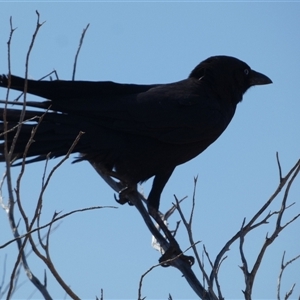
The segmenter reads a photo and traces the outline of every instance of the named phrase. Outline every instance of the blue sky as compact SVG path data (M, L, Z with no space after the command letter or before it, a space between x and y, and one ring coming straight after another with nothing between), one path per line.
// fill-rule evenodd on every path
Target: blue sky
M7 42L9 34L9 17L13 16L13 26L17 27L12 40L12 73L23 77L25 70L25 58L36 23L35 9L39 11L42 21L46 21L40 30L30 58L29 77L38 79L55 69L61 79L71 79L74 59L82 29L90 23L78 61L76 80L109 80L125 83L165 83L184 79L199 62L210 56L221 54L234 56L248 63L252 68L269 76L273 81L272 85L251 88L245 95L232 122L222 136L199 157L177 168L162 195L161 210L166 211L174 200L173 193L179 198L189 196L182 207L187 214L191 205L194 176L198 175L197 198L194 225L194 238L203 242L199 245L199 252L204 243L213 259L228 239L238 231L244 217L249 220L275 190L279 181L275 153L279 152L284 174L295 164L300 154L299 128L300 94L299 88L300 52L300 3L293 2L120 2L2 2L0 14L0 73L7 73ZM63 278L81 298L92 299L104 288L105 299L136 299L140 276L159 260L159 255L150 245L151 237L136 210L126 205L114 209L105 209L77 214L66 218L51 237L50 249L52 258ZM66 212L79 208L101 205L114 205L113 192L87 163L71 165L71 158L56 173L44 197L42 222L49 222L55 210ZM299 232L299 220L288 227L268 250L254 285L253 298L275 299L281 259L284 249L288 260L300 253ZM149 299L166 299L169 293L176 299L192 299L196 297L179 272L172 268L157 268L146 277L142 294ZM242 299L243 277L237 242L231 248L220 272L220 281L226 299ZM39 193L44 163L27 166L21 190L24 205L30 217ZM245 243L245 252L250 264L254 261L267 233L274 228L274 221L250 234ZM299 260L286 269L282 290L286 291L296 282L294 298L300 294ZM299 177L291 191L289 203L297 202L287 213L285 221L300 212L299 191ZM17 253L15 244L0 251L0 263L8 255L7 273L9 274ZM1 244L12 237L4 210L0 212ZM54 299L64 298L64 293L48 272L48 288ZM28 259L33 272L42 279L45 266L31 255ZM22 276L24 283L14 297L28 297L34 289ZM178 239L183 249L189 246L184 227L179 230ZM147 195L151 185L151 180L141 187ZM270 209L279 210L280 197ZM173 227L179 218L176 213L170 222ZM5 171L3 163L0 167L1 174ZM49 166L54 166L58 161L53 160ZM0 93L1 99L5 94L4 88ZM41 298L36 292L33 298Z

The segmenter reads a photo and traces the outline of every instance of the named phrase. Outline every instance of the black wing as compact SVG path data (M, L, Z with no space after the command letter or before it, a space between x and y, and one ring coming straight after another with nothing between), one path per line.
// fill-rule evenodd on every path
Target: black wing
M28 80L28 92L51 100L40 103L36 102L27 102L27 106L38 107L64 113L82 118L88 119L97 126L132 134L151 137L167 143L184 144L198 142L205 139L219 136L226 127L234 113L234 108L230 111L224 111L219 102L202 84L199 80L191 78L179 82L161 85L146 85L122 84L111 82L65 81L40 81ZM13 89L24 90L24 79L13 76L11 80ZM2 85L6 84L2 79Z

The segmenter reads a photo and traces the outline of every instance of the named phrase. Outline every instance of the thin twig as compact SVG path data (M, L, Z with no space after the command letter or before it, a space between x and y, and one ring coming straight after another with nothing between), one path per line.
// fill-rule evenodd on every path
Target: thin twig
M12 271L10 279L10 283L7 295L8 300L11 297L14 291L14 282L19 265L21 261L24 268L29 279L40 292L41 292L45 299L52 299L47 290L34 275L30 270L25 256L24 249L26 242L22 243L21 240L17 240L17 244L19 251L19 253ZM6 147L5 154L6 163L7 171L7 182L9 194L9 201L8 208L9 206L8 216L9 220L14 236L18 238L19 234L14 218L14 203L15 203L12 191L12 186L10 170L11 159L17 139L21 130L21 124L17 129L16 133L13 139L9 152ZM27 81L28 71L28 67L30 54L34 44L39 29L44 23L40 24L39 19L39 14L36 10L37 16L37 23L35 31L33 35L32 40L27 53L25 64L25 74L24 97L24 101L22 110L20 116L20 124L24 121L26 102ZM9 67L10 69L10 53L11 37L8 44L9 62ZM8 85L10 88L10 79L11 70L9 69ZM5 117L4 121L6 124L3 129L7 129L7 121ZM7 146L7 135L5 138L5 143ZM12 20L11 23L11 32L13 32L12 25Z
M87 24L86 28L83 31L80 39L79 46L76 53L74 63L73 69L72 80L75 80L75 76L77 63L78 56L82 46L85 35L86 32L90 24Z
M194 239L193 236L192 229L189 222L187 222L183 212L182 212L180 204L176 196L175 197L176 203L176 207L179 213L185 227L188 234L190 245L195 245ZM208 279L209 279L207 274L200 259L198 251L196 247L192 247L193 251L194 254L198 263L198 265L202 273L205 278L207 283L209 283ZM195 192L196 186L195 188L196 183L196 179L194 182L194 191L193 204L193 208L195 205ZM192 214L191 212L190 219L191 221L192 219Z
M280 273L278 278L277 293L277 300L280 300L280 293L282 277L284 271L288 265L289 265L296 260L300 258L300 255L297 256L293 258L285 263L284 262L285 254L285 250L282 257L281 266L281 268ZM291 288L289 292L285 294L285 300L287 300L292 293L295 286L295 283L294 283Z
M276 190L275 191L267 201L252 218L244 227L243 229L243 233L244 235L256 228L258 226L262 224L266 224L268 219L269 218L276 213L270 213L261 221L256 224L254 224L255 222L270 205L279 194L291 176L297 168L299 168L300 164L300 160L298 160L295 165L291 168L287 175L283 178L280 181ZM223 247L216 257L214 264L214 266L218 266L221 260L224 255L229 249L232 244L238 239L239 239L242 233L241 231L238 231ZM213 282L215 275L213 271L212 271L210 275L210 282Z
M113 206L93 206L95 207L91 207L73 210L60 216L58 216L53 219L49 222L45 224L31 230L22 235L18 236L18 237L11 240L1 245L0 244L0 249L2 249L6 247L10 244L18 240L18 239L22 239L29 235L30 235L35 232L43 229L48 227L52 224L69 216L76 213L88 211L92 210L96 210L104 208L112 208L117 209L117 207Z
M300 214L297 215L289 221L284 225L281 224L282 218L284 213L287 209L286 201L287 201L290 189L292 185L300 170L300 159L296 165L296 168L293 168L294 172L293 173L289 172L291 179L284 178L281 180L287 184L281 204L281 209L277 214L277 218L275 226L273 233L269 236L267 235L264 243L254 263L252 270L249 272L246 259L245 260L244 254L242 250L240 251L243 264L243 268L242 268L245 278L245 283L246 285L244 293L245 294L245 298L250 300L251 298L252 291L255 278L262 261L265 253L267 249L274 241L279 235L279 234L286 226L290 224L298 218ZM248 232L243 229L247 227L242 226L240 238L241 244L240 242L242 248L245 234Z
M282 177L282 171L280 162L279 158L279 154L280 153L276 152L276 157L278 168L279 174L279 178L280 182L281 182L283 178Z
M138 295L138 300L141 300L146 298L141 298L142 289L143 281L146 275L148 274L154 269L158 267L167 262L170 263L176 260L191 248L195 245L192 245L189 247L184 251L178 255L161 263L159 263L149 268L146 272L142 274L139 282ZM196 244L199 243L198 241Z

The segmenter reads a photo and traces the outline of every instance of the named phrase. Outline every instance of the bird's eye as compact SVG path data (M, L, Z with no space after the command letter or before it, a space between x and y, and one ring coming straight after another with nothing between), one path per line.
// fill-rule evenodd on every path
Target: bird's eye
M245 75L249 75L249 69L245 69L244 72Z

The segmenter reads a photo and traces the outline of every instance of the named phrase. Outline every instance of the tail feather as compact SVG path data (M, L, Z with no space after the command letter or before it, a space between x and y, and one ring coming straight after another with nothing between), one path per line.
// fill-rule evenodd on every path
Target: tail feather
M113 165L124 154L119 149L128 149L131 143L124 134L136 127L135 123L128 122L128 128L123 130L124 120L131 119L128 110L128 103L135 100L137 94L148 90L158 85L145 85L123 84L111 82L67 81L58 80L54 81L42 81L28 80L12 75L8 76L0 75L0 87L9 87L14 90L23 91L26 82L26 92L48 99L44 101L26 101L26 103L0 101L0 104L13 104L16 108L0 109L0 129L2 133L7 127L10 131L5 134L0 135L0 161L3 161L4 141L7 143L7 147L11 148L16 130L20 123L20 114L25 104L25 112L17 142L15 146L13 159L22 157L33 129L38 126L27 154L27 161L36 161L44 159L51 151L51 157L57 157L66 154L80 132L85 132L75 147L72 152L78 152L82 154L81 160L97 157L97 161L103 161L107 164Z
M0 114L2 121L0 124L0 139L3 143L0 143L0 162L5 160L4 154L4 145L5 141L9 150L12 145L18 126L21 126L17 142L14 146L14 153L12 159L22 158L24 152L34 129L36 130L27 153L27 157L26 162L33 162L45 159L47 156L52 157L58 157L66 154L70 148L80 131L74 119L70 116L52 112L44 114L44 112L28 111L25 114L24 121L21 125L19 122L21 110L12 109L0 109ZM84 147L78 145L73 152L77 152L80 150L84 150ZM5 111L7 123L5 125L2 116ZM44 119L39 124L40 118Z

